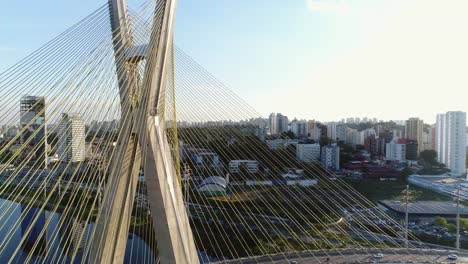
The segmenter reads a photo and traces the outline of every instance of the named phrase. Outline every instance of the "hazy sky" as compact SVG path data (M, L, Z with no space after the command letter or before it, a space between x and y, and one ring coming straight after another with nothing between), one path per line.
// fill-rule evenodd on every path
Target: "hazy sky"
M467 101L468 91L468 1L464 0L238 0L179 0L176 21L176 43L183 49L265 116L272 112L282 112L290 117L313 118L326 121L351 116L366 116L384 119L404 119L411 116L418 116L430 122L434 121L436 113L451 110L468 111ZM3 7L0 25L0 72L5 69L104 3L96 0L80 0L78 4L71 5L72 1L47 0L43 1L28 1L27 7L23 1L12 1Z

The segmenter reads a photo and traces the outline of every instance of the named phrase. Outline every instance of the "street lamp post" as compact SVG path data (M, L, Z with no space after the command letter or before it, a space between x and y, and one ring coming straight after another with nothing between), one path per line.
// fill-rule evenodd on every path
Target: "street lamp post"
M406 185L405 205L405 247L408 248L408 227L408 213L409 193L409 185Z
M458 251L460 248L460 213L459 209L460 205L460 185L458 185L457 188L457 207L456 224L456 247Z

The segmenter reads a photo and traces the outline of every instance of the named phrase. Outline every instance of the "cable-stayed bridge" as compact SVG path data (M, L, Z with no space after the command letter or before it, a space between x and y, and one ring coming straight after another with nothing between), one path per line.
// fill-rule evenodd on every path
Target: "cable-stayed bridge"
M153 0L139 1L111 0L100 8L0 75L0 119L4 133L0 154L0 263L198 263L217 262L240 263L287 263L294 260L299 263L420 262L445 262L447 254L456 250L422 243L385 213L319 163L300 163L291 149L273 150L261 139L267 124L258 113L173 43L173 27L176 3L172 0Z

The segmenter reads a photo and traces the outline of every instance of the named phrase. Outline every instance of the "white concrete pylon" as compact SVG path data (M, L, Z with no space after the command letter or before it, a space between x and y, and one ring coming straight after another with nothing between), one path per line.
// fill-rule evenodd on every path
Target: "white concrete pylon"
M123 263L134 198L136 191L136 184L143 158L148 197L158 249L160 263L199 263L198 256L184 203L180 183L171 156L170 148L166 136L165 125L156 111L159 100L160 94L164 93L166 64L169 48L172 43L172 32L175 9L175 0L162 0L157 2L157 8L164 4L164 14L161 24L161 28L153 29L150 43L146 48L146 68L143 83L147 85L141 89L149 92L149 96L145 98L140 98L141 102L128 106L122 105L122 111L130 111L130 118L121 129L123 136L117 145L119 149L118 154L113 161L113 168L108 185L114 186L113 190L106 189L102 217L97 223L96 238L100 240L95 242L97 249L92 252L90 260L95 263ZM114 35L114 47L117 62L119 56L127 56L127 51L135 50L128 26L126 0L109 0L112 28ZM120 94L122 102L128 101L133 95L132 91L136 89L131 81L136 76L128 76L131 69L124 72L119 78ZM135 120L146 120L145 128L134 129ZM122 65L116 65L118 69L135 65ZM138 54L143 53L144 49L138 49ZM143 154L140 146L146 146Z

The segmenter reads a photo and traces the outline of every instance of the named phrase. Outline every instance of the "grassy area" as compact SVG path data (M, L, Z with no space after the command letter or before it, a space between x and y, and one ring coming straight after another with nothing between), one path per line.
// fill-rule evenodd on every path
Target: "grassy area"
M376 203L380 200L403 200L402 192L406 189L406 183L402 181L391 181L369 180L362 180L360 181L348 181L348 183L355 189L371 201L371 202ZM432 201L448 201L452 199L449 197L430 190L421 188L416 186L410 185L410 189L412 196L412 200L425 201L431 200Z

